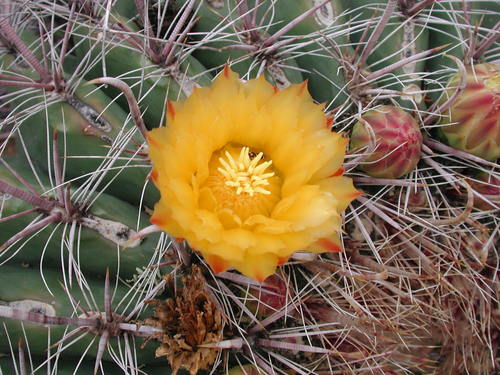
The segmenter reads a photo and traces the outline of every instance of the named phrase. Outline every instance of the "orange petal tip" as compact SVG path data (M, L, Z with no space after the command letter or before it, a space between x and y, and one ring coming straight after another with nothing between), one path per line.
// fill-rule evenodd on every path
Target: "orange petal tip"
M150 179L154 182L156 182L158 178L158 171L155 169L153 169L150 174Z
M172 121L175 117L175 109L172 101L170 100L168 100L167 103L167 113L170 117L171 115Z
M225 271L228 267L228 266L225 260L218 256L214 255L209 255L211 256L206 256L205 258L210 266L214 273L220 273Z
M348 198L355 199L363 195L363 192L357 191L353 193L352 193L347 196Z
M161 145L156 139L156 138L149 133L148 133L146 137L147 143L148 141L149 146L152 146L157 148L161 147Z
M335 171L332 175L329 176L331 177L338 177L343 175L345 171L343 168L339 168L339 169Z
M283 265L288 261L289 257L279 257L278 260L278 266L282 266Z
M154 216L150 218L150 222L153 224L159 226L157 227L161 227L164 226L166 222L165 220Z
M334 117L332 116L327 116L325 122L326 129L327 127L329 130L332 126L334 122Z
M330 239L328 238L320 238L320 239L316 241L316 244L321 247L331 252L344 252L343 248Z
M302 95L306 89L308 84L308 80L307 79L305 80L300 84L298 92L298 95Z
M253 277L257 282L262 283L265 281L266 277L265 277L259 272L258 272L254 274Z
M231 71L229 66L230 65L226 64L223 69L223 73L224 77L229 79L230 77L230 71Z

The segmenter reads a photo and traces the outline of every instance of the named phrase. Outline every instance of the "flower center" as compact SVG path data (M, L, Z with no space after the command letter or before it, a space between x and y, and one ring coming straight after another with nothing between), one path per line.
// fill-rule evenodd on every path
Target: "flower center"
M281 197L281 179L272 162L266 158L262 152L253 152L249 147L238 144L227 144L225 147L214 152L209 162L209 174L200 186L199 193L199 207L216 213L226 229L241 226L246 219L254 215L269 215Z
M262 151L256 155L252 155L248 147L242 147L237 160L227 151L225 151L225 158L219 157L220 166L216 169L225 177L225 185L234 188L236 195L247 194L253 197L256 193L267 195L272 193L265 187L269 185L269 179L276 174L273 172L266 172L266 169L273 163L270 160L262 163L263 155Z

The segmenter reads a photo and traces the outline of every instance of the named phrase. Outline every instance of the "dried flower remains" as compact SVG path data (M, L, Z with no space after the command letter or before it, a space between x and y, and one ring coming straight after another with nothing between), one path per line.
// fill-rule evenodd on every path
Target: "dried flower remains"
M183 278L183 286L175 298L164 300L152 300L147 302L154 307L154 318L147 318L144 324L163 329L162 333L156 334L152 337L161 342L155 353L157 357L166 356L172 369L174 375L181 369L187 369L191 375L195 375L198 371L208 369L214 362L218 354L219 349L202 347L201 345L213 344L222 340L223 328L222 315L205 290L206 281L199 268L193 265L191 274Z

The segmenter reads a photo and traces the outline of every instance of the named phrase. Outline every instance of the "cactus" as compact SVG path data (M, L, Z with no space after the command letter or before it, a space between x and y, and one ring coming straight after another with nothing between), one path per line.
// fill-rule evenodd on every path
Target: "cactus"
M74 373L115 374L356 374L489 375L498 371L498 262L500 121L499 116L499 6L497 1L457 0L209 0L31 1L9 0L0 4L0 359L0 373L65 375Z

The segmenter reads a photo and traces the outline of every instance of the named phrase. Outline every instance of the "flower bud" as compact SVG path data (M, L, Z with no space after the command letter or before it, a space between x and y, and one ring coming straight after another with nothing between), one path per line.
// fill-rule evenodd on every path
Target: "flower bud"
M373 130L376 149L357 167L372 177L393 179L398 178L413 171L421 157L422 136L417 122L410 114L399 108L387 105L369 111L362 116L362 120L357 122L353 128L350 144L352 150L369 146L371 141L368 125Z
M439 122L439 133L446 143L455 148L488 160L494 160L500 157L500 66L493 64L479 64L468 69L466 79L466 86L454 100L448 110L444 112ZM457 73L448 84L448 88L439 99L439 103L443 104L452 96L462 80L461 76Z

